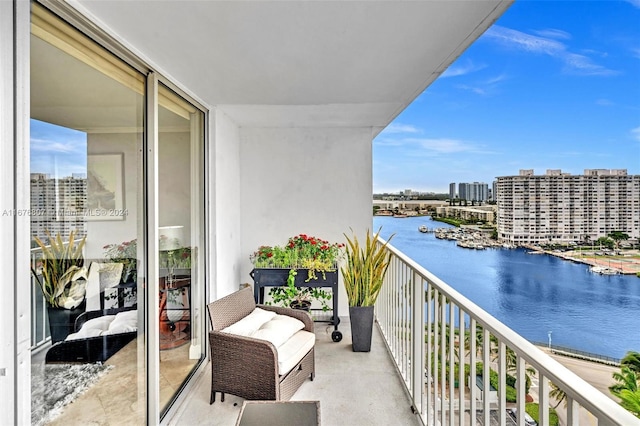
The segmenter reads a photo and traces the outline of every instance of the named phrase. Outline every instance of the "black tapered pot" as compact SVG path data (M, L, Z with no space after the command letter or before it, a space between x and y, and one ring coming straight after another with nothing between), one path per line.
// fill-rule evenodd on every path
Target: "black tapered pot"
M47 306L47 311L51 338L51 342L54 343L65 340L68 335L74 332L75 321L79 315L85 312L86 302L86 298L79 306L73 309L57 308L55 307Z
M349 311L352 337L353 351L356 352L370 352L371 346L374 306L366 306L364 307L349 307Z

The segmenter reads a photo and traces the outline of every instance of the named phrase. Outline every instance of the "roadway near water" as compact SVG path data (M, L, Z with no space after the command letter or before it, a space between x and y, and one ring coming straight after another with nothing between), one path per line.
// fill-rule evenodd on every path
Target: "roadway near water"
M372 219L375 231L382 225L381 236L385 238L394 233L391 244L528 340L536 342L547 342L551 331L552 344L615 358L622 358L628 350L640 351L640 279L633 275L600 275L589 272L587 265L570 262L550 255L529 255L525 249L494 248L483 250L459 248L454 241L436 239L433 233L424 234L417 230L421 224L429 228L450 226L426 217L397 218L376 216Z

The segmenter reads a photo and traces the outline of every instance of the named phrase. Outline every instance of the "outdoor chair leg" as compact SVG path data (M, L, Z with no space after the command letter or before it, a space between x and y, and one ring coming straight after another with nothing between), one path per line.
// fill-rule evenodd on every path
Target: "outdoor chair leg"
M216 394L217 392L212 390L211 392L210 401L210 405L214 403L216 399ZM224 402L225 400L225 393L223 392L221 392L221 402Z

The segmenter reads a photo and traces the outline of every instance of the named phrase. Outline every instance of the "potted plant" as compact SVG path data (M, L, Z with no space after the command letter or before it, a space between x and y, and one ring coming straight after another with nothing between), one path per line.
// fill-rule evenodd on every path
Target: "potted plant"
M65 339L68 334L72 332L75 320L84 310L85 301L86 269L84 265L83 249L85 244L86 236L76 243L74 239L75 232L71 230L68 242L64 242L59 232L54 239L47 231L48 245L38 238L34 237L35 241L42 250L42 257L37 266L32 265L31 270L32 274L39 285L46 302L47 306L52 343Z
M296 287L295 283L297 274L296 269L290 269L287 278L287 284L284 286L275 287L270 290L272 301L266 304L276 303L296 309L303 310L309 312L314 299L319 301L323 311L327 311L329 307L327 303L331 298L331 294L321 288L303 287Z
M345 234L347 240L346 251L346 264L341 268L344 284L348 298L353 347L353 352L370 352L371 343L374 305L382 286L390 261L390 254L387 253L386 248L393 235L383 244L377 242L381 227L373 237L367 229L365 245L361 246L355 233L351 239Z
M105 257L115 263L122 263L123 267L121 279L121 283L136 282L137 280L137 239L132 239L134 240L127 241L117 244L109 244L102 247L105 251Z
M291 304L298 305L309 305L312 300L318 300L325 311L329 309L327 302L333 296L320 287L325 286L332 286L337 285L337 264L343 253L344 244L332 243L322 239L304 234L289 238L285 246L260 246L257 251L252 254L251 258L254 268L251 275L258 287L271 286L270 293L274 302L286 306Z

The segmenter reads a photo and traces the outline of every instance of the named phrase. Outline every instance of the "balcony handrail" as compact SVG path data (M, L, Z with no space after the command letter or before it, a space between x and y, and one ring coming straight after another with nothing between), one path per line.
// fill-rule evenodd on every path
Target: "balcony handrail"
M523 337L502 323L484 310L396 248L388 243L387 250L404 263L416 274L437 289L439 293L443 295L474 318L476 322L504 343L518 355L539 372L540 376L550 380L567 394L571 398L598 418L600 424L627 425L640 424L638 419L600 391L556 361ZM386 240L378 237L379 244L385 244ZM411 342L424 341L413 336ZM417 286L413 286L412 291L415 291ZM411 395L411 389L407 389Z

